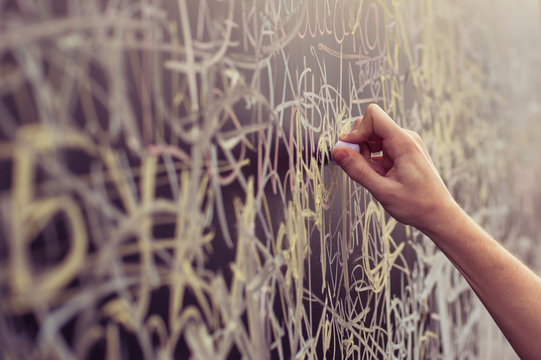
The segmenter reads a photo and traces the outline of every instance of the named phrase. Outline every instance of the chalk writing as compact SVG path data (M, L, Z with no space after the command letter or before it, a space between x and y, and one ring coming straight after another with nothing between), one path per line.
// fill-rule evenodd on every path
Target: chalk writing
M464 207L485 226L520 252L533 254L535 217L524 216L513 224L517 201L508 194L514 189L531 214L540 208L530 200L536 181L521 188L505 175L508 168L518 167L514 150L505 159L496 153L519 138L536 139L527 122L502 141L494 115L504 113L508 75L510 83L531 58L520 56L513 68L499 61L495 22L481 17L487 10L464 1L321 0L317 1L245 0L69 2L0 1L0 358L27 358L262 359L317 358L410 359L496 358L511 354L468 286L433 244L418 231L395 222L369 194L330 162L328 149L372 101L379 103L399 124L420 132L449 188ZM501 0L496 14L509 15ZM479 2L495 9L494 1ZM532 99L531 115L539 105ZM541 257L526 259L534 265Z

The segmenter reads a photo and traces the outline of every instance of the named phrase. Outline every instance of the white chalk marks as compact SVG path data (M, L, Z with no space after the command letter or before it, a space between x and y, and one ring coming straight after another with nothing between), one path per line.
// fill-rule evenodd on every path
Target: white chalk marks
M422 133L445 180L467 209L501 220L507 216L500 202L488 196L502 176L491 165L495 160L490 148L496 133L485 131L501 94L485 87L492 74L473 59L492 59L491 48L480 54L474 44L457 41L479 30L466 24L466 9L451 2L348 1L214 0L73 2L43 1L39 6L21 1L0 2L0 358L108 358L181 359L360 358L364 359L467 358L480 354L479 343L486 344L483 312L463 279L421 233L398 224L360 187L328 162L328 149L370 102L380 103L399 123ZM485 149L485 159L470 155Z

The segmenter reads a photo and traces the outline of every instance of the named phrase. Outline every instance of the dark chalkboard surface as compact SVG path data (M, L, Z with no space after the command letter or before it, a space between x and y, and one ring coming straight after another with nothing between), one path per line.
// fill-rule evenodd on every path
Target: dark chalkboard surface
M397 123L420 133L451 192L473 217L534 267L541 267L537 215L540 208L537 179L541 166L537 153L541 96L539 4L533 1L487 1L291 0L114 1L0 1L0 358L286 359L293 358L417 359L510 358L514 355L469 287L434 245L417 230L398 224L365 189L348 179L329 159L328 150L372 102L381 105Z

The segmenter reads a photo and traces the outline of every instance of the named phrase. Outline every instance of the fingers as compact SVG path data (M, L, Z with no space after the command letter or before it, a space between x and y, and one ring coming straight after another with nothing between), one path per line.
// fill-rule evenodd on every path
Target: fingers
M412 138L414 142L418 144L424 155L429 162L435 167L435 166L432 159L429 154L420 136L417 132L408 129L404 129L405 132Z
M352 129L354 128L358 128L356 127L360 126L360 121L361 123L362 119L360 116L359 118L357 118L353 126L352 125Z
M374 141L390 139L400 133L401 128L376 104L370 104L367 108L361 122L357 120L350 133L341 136L339 140L356 143L360 143L369 140Z
M384 207L393 217L402 222L423 228L428 226L432 220L422 220L442 206L446 207L451 197L439 175L421 139L417 133L400 127L376 105L370 105L361 121L356 122L350 134L341 137L341 140L358 144L361 153L345 147L336 147L332 153L332 157L352 179L366 188Z
M381 158L374 158L376 159L371 159L367 160L368 164L381 176L385 176L385 175L387 171L383 165Z
M358 153L351 149L344 147L339 147L333 150L332 155L333 160L338 163L349 176L368 190L374 194L381 192L381 188L384 184L386 179L381 175L385 175L385 171L382 164L365 158L362 154Z
M370 157L371 161L379 165L383 170L382 176L383 175L384 175L392 168L394 164L390 157L385 154L384 154L376 156L372 156Z
M383 176L391 169L393 165L393 161L384 153L376 155L372 153L378 153L382 151L382 147L380 142L376 147L369 144L369 142L364 142L360 144L360 152L363 157L368 160L368 162L379 174Z

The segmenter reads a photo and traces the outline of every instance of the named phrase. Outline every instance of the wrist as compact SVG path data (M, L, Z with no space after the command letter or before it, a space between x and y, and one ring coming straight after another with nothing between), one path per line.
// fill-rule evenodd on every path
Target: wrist
M449 232L454 232L459 224L463 224L468 217L468 215L462 210L457 202L450 196L446 201L440 202L434 208L430 210L430 215L425 218L429 221L417 228L434 241L436 239L445 238Z

